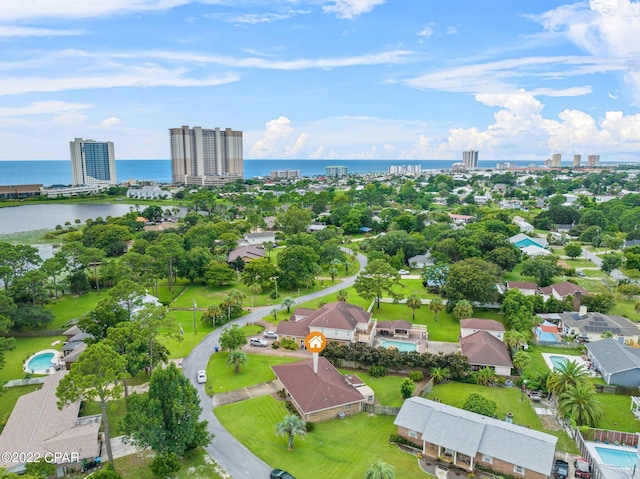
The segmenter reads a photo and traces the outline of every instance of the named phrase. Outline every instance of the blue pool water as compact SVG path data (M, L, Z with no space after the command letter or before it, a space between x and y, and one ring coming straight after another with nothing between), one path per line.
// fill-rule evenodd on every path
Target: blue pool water
M558 367L563 366L567 363L568 359L565 357L559 356L549 356L549 360L553 363L554 368L560 368Z
M415 344L401 341L387 340L381 340L381 346L385 348L395 347L397 349L402 352L406 352L417 351L417 348Z
M37 371L44 371L54 366L53 359L55 355L54 353L40 353L30 359L27 365L27 369L32 372Z
M558 342L557 336L555 334L547 332L541 330L541 328L537 328L536 331L538 337L540 341L551 342Z
M595 449L604 464L625 468L631 468L638 464L638 457L635 452L616 449L596 446Z

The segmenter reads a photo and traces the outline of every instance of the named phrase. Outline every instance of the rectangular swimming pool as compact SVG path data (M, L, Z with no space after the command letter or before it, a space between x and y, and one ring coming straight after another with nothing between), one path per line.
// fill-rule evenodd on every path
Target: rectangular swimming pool
M381 346L385 348L392 349L396 349L402 352L408 352L417 351L417 346L413 343L406 342L402 341L390 340L381 340Z
M638 457L637 453L627 450L617 449L600 446L595 446L594 448L599 456L603 464L624 468L632 468L638 464Z

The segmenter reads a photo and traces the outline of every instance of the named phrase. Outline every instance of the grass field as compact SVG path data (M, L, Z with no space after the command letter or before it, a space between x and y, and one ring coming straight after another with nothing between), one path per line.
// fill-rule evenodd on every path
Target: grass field
M211 356L206 368L208 379L206 386L209 394L219 393L233 390L273 380L275 376L271 368L272 365L287 363L299 360L298 358L271 356L258 354L247 354L247 364L241 367L240 372L236 374L233 367L227 367L226 362L229 352L219 352Z
M363 414L317 424L305 439L295 438L295 448L291 451L287 451L287 438L275 436L275 426L287 413L283 402L277 401L270 396L266 396L216 408L214 412L228 431L259 457L272 466L287 470L296 477L305 478L322 477L348 479L361 479L370 465L380 459L394 466L396 479L406 479L418 477L429 477L420 471L415 456L401 451L395 446L388 443L389 436L397 432L392 416L376 416Z
M375 395L375 399L380 405L395 407L401 407L404 401L400 391L400 387L402 380L407 376L391 375L387 375L380 378L376 378L364 371L358 370L353 370L339 369L342 374L355 374L374 390Z
M172 479L221 479L222 477L218 472L218 467L206 454L205 450L199 449L188 455L182 462L182 468L176 474L172 476ZM156 479L154 473L149 469L149 465L152 459L152 453L148 452L143 452L120 458L114 461L118 473L125 479Z
M100 294L91 292L76 296L67 294L53 301L44 307L51 311L55 317L54 322L49 325L47 329L64 329L68 326L70 322L80 319L86 313L94 309L100 300L109 296L104 291Z

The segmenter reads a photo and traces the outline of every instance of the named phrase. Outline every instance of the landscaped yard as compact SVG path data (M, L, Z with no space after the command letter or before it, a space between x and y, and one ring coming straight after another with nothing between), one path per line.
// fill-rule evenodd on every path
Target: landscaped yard
M234 373L234 368L226 365L226 361L228 356L228 352L219 352L212 355L207 365L207 371L208 381L206 385L208 394L216 394L266 382L275 379L275 375L271 369L272 365L287 363L299 360L301 358L282 357L259 354L247 354L247 364L241 367L239 373Z
M401 407L404 401L401 394L400 389L401 382L407 376L392 375L388 375L378 378L372 376L366 372L361 370L353 370L339 369L342 374L355 374L374 390L376 402L384 406Z
M429 477L420 471L415 456L401 451L395 446L389 444L388 440L391 434L396 434L397 429L393 424L394 417L363 414L316 424L313 430L304 438L295 438L295 450L287 451L287 438L275 436L275 427L287 413L283 403L269 396L265 396L216 408L214 412L226 429L235 437L259 457L272 466L287 470L298 478L324 478L361 479L370 465L380 459L395 466L395 478L406 479L418 477Z
M55 317L54 321L47 327L50 329L64 329L68 328L70 322L78 320L87 312L93 310L99 301L109 296L104 292L100 294L91 292L76 296L67 294L53 301L44 307L51 311Z
M206 454L205 450L199 449L192 453L182 461L182 468L176 473L172 475L172 479L220 479L223 477L218 474L217 466ZM123 457L115 460L115 465L119 474L125 479L156 479L155 474L150 470L149 465L153 457L151 452L144 452Z

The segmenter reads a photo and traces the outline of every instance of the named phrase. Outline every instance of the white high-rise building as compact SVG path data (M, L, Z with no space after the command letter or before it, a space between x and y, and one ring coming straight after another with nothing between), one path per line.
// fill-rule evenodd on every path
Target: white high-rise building
M599 166L600 160L600 155L590 154L592 155L588 155L587 164L587 166L592 167Z
M478 150L469 150L467 151L463 151L463 167L466 169L473 169L477 168L478 164Z
M556 168L562 167L561 166L561 154L557 153L555 154L553 154L551 160L551 167Z
M200 127L193 127L183 126L179 128L169 129L170 135L173 182L194 185L219 185L243 178L244 174L243 153L243 133L229 128L223 130L219 128L211 129L204 129Z
M89 139L77 138L70 142L70 151L72 171L72 183L74 186L79 185L113 185L117 184L114 148L113 142L102 142Z
M581 163L581 155L579 154L575 154L573 158L573 167L580 167Z

